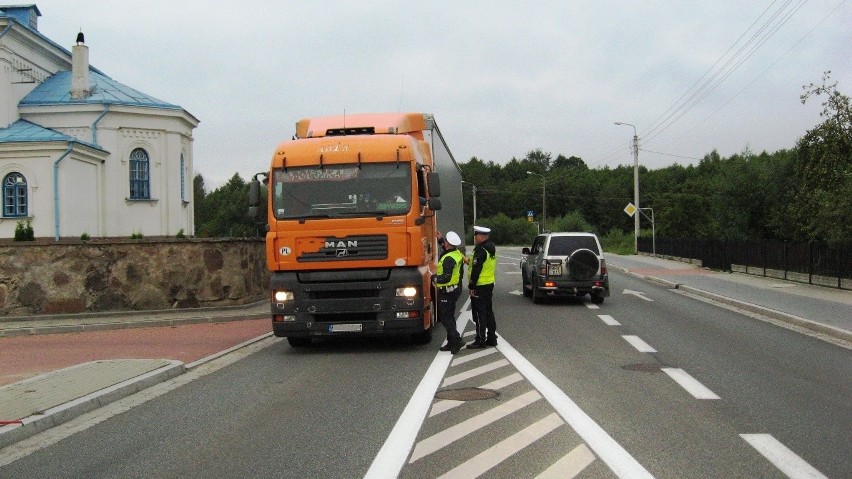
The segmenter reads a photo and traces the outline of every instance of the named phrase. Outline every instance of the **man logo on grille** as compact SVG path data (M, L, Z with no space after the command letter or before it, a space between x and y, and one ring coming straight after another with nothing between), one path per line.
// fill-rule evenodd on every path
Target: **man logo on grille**
M339 257L344 257L348 255L348 250L344 249L340 249L336 250L336 256Z

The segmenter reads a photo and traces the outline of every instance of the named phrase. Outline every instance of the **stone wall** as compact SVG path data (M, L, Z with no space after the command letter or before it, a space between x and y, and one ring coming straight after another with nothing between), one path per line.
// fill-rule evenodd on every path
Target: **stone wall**
M0 244L0 316L18 316L94 312L191 308L246 304L267 297L268 280L263 239L178 239L134 240L122 239L113 241L102 240L76 243L10 242Z

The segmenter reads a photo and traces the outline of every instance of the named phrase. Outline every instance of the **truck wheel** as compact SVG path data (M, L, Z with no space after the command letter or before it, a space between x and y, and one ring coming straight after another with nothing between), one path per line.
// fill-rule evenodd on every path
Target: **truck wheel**
M412 334L412 342L417 345L421 345L430 344L432 337L432 333L437 323L437 304L433 301L430 305L430 328L422 332ZM437 297L435 291L433 298Z
M296 348L309 347L312 341L310 337L287 337L287 340L290 346Z

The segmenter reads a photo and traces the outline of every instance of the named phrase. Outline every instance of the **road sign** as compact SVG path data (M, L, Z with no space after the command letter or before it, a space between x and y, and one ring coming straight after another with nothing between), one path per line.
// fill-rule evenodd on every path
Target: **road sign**
M637 209L633 203L628 203L628 204L624 209L624 211L628 216L633 217L635 213L636 215Z

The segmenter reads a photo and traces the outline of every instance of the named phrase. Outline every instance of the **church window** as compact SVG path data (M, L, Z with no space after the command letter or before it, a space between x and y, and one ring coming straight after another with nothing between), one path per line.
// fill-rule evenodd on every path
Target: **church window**
M27 183L25 178L21 173L13 172L6 175L3 180L3 200L4 204L3 217L26 217L28 214L28 202Z
M130 199L150 199L150 163L148 154L143 148L135 148L130 155Z

